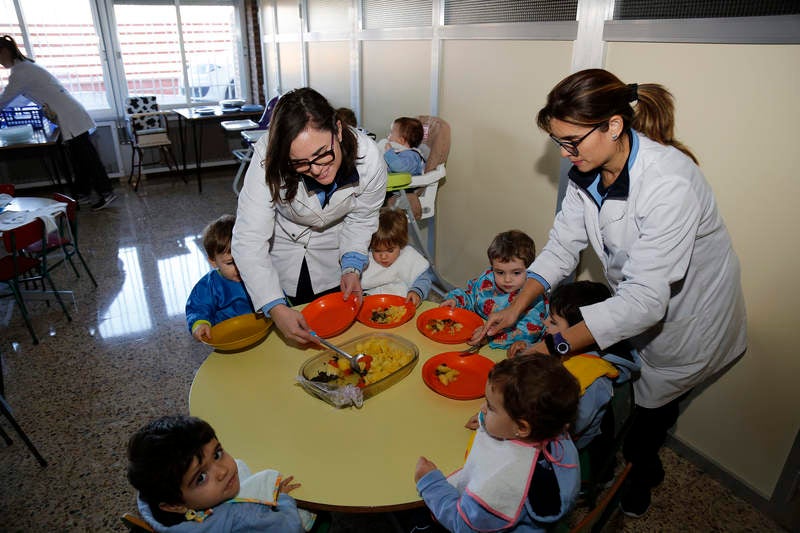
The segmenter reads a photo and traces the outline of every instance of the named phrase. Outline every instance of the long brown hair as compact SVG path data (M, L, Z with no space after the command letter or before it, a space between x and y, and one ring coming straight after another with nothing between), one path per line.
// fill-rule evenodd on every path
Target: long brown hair
M6 49L11 51L12 57L13 59L17 60L34 62L32 59L22 54L16 42L12 36L7 34L0 37L0 49Z
M603 69L586 69L573 74L559 82L548 94L546 105L537 114L537 125L545 131L550 132L550 122L553 118L577 125L592 126L608 121L614 115L622 116L624 128L636 129L658 143L675 147L687 155L697 164L697 159L689 148L674 138L674 99L672 94L660 84L625 84L613 74ZM636 102L635 107L630 104Z
M308 87L291 90L280 98L275 108L271 122L266 156L262 164L265 168L265 178L274 202L290 203L295 197L302 178L290 165L290 147L295 138L308 126L333 133L337 132L337 116L335 110L323 95ZM355 135L348 127L341 127L342 139L340 143L342 158L339 170L349 174L354 170L358 147ZM281 201L280 190L285 188L285 198Z

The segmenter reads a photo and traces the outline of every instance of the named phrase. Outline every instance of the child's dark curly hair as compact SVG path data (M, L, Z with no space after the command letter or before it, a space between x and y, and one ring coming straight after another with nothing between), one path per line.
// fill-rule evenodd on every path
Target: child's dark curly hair
M227 214L221 216L207 225L202 232L203 246L208 258L213 260L217 254L230 253L231 247L232 233L236 218L234 215Z
M605 300L611 297L611 291L607 286L601 283L589 281L578 281L557 286L552 292L549 301L549 312L565 319L570 327L582 321L583 317L579 307L591 305Z
M490 262L497 260L501 262L508 262L516 258L521 259L526 267L530 265L533 261L535 256L535 245L533 239L523 232L519 230L510 230L501 233L495 236L487 250L487 254Z

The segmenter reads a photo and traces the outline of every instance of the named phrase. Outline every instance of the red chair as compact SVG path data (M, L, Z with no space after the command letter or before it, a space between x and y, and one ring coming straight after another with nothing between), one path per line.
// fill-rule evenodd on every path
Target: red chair
M38 218L28 223L12 230L4 231L2 238L6 250L8 254L0 259L0 281L8 285L23 315L24 320L33 340L33 344L39 343L31 323L20 288L21 284L42 282L42 289L45 290L45 279L49 284L68 321L72 319L49 275L46 262L46 255L39 257L32 257L25 254L24 250L38 241L44 249L46 240L45 224Z
M0 194L7 194L11 196L15 196L15 185L13 184L0 183Z
M45 252L42 252L42 243L38 242L25 249L28 253L38 257L60 251L62 255L56 260L48 264L48 272L66 261L70 264L76 276L80 279L80 274L72 258L76 255L96 288L98 285L79 248L78 241L77 201L69 196L59 193L53 193L53 200L67 204L66 217L62 216L58 217L58 232L47 235Z

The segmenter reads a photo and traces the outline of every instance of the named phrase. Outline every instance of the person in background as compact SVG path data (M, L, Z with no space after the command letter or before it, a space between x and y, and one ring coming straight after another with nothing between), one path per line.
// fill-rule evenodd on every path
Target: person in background
M234 215L223 215L206 226L202 233L203 245L209 262L213 268L196 283L190 294L186 304L186 316L189 330L198 341L211 341L211 326L227 319L254 312L253 307L243 284L238 270L231 254L231 240L235 219Z
M464 467L447 477L428 458L420 457L417 463L414 477L418 492L439 523L449 531L456 533L478 531L544 532L569 511L576 499L580 486L580 473L577 450L567 431L575 417L578 405L579 385L557 358L541 357L521 357L501 361L490 371L485 390L485 402L479 414L467 421L467 427L476 430Z
M425 257L408 244L408 220L404 211L385 207L380 210L378 230L373 234L370 245L370 258L369 263L362 276L361 285L366 294L391 294L405 297L417 307L427 297L433 281L429 263Z
M415 118L405 117L398 117L392 124L390 133L384 146L384 157L390 173L409 173L413 176L424 173L425 165L425 160L419 147L424 137L424 130L421 121Z
M376 135L363 128L358 126L357 117L352 109L345 107L341 107L335 110L337 117L343 125L347 125L360 131L375 141Z
M127 449L128 463L127 476L130 483L138 492L137 498L139 511L146 522L158 532L189 532L198 533L226 531L252 531L282 533L302 533L305 529L294 499L287 494L300 486L291 475L283 479L275 470L267 470L252 475L244 462L236 460L223 449L212 427L202 419L186 416L166 416L152 421L140 429L130 438Z
M471 341L513 325L529 304L573 273L585 248L590 245L599 258L614 296L581 309L582 320L553 337L565 354L580 353L593 344L604 350L627 338L641 357L641 376L634 383L636 411L622 451L632 466L628 490L622 495L621 508L626 515L636 517L645 513L651 504L651 489L660 484L665 474L658 452L679 415L679 405L695 387L715 377L744 353L747 344L745 306L741 287L739 262L710 187L688 148L674 138L674 107L672 95L659 84L627 84L603 69L587 69L568 76L552 89L536 120L572 164L564 200L542 251L529 268L529 278L516 301L492 315ZM541 341L531 349L536 353L556 353Z
M276 106L270 127L270 135L262 137L256 144L238 201L237 219L233 230L232 253L255 308L269 315L288 340L303 344L316 343L302 314L288 306L309 302L322 295L341 290L345 300L354 294L361 298L361 274L368 263L368 250L371 237L378 226L379 211L386 192L386 167L376 144L361 132L342 125L333 108L323 96L311 88L299 88L284 94Z
M110 180L95 148L90 139L90 134L96 126L93 120L78 100L74 98L52 74L21 53L14 39L8 35L3 35L0 39L0 63L4 67L10 69L8 84L0 95L0 109L4 108L17 96L22 95L41 106L46 117L58 125L74 175L73 191L79 203L91 203L91 194L93 188L99 199L90 206L93 211L104 209L117 199Z
M535 258L535 244L527 234L518 230L511 230L495 235L487 251L491 267L478 277L468 281L464 289L457 288L446 294L441 306L447 306L467 309L476 313L485 319L497 310L504 309L515 301L526 282L527 267ZM489 339L489 346L498 349L507 349L515 342L536 343L544 333L544 321L547 309L545 298L539 297L529 305L519 319ZM479 344L483 339L479 339L475 344Z

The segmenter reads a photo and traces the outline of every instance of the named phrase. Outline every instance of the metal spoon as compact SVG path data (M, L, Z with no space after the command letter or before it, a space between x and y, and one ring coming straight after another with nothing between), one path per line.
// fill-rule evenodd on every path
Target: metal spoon
M320 343L346 358L348 359L352 370L358 374L362 375L366 373L364 369L363 371L357 361L366 354L360 353L354 356L352 355L326 340L318 336L315 332L311 331L310 334L317 338Z

